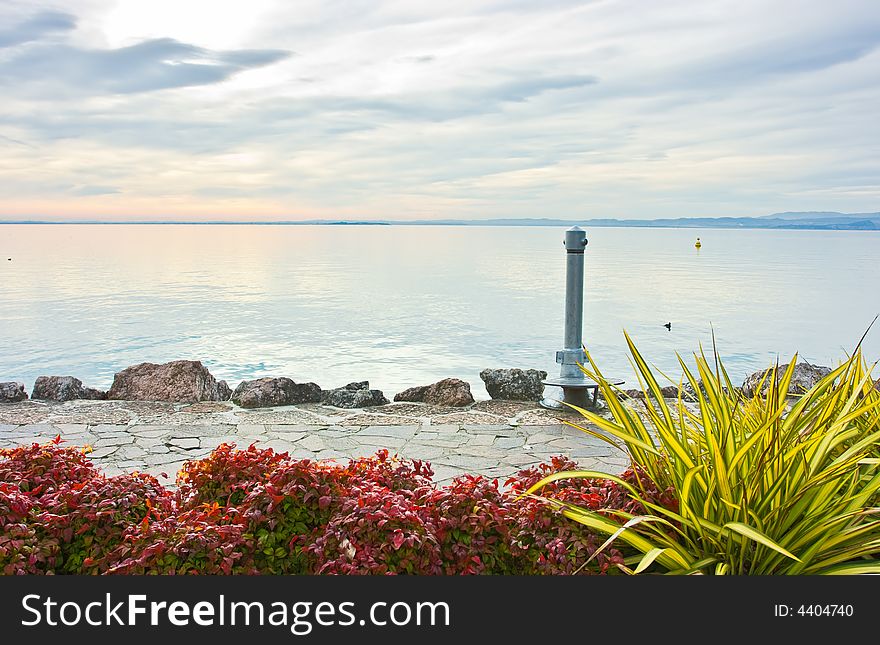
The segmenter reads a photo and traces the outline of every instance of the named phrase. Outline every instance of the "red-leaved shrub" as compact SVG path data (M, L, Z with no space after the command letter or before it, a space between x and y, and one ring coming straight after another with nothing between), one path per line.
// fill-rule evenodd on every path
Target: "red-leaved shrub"
M38 534L59 541L62 557L60 573L100 573L104 570L103 557L117 546L128 528L153 518L160 519L170 514L174 509L173 495L152 476L139 473L131 473L108 478L99 476L81 482L65 485L53 492L43 495L40 501L42 509L37 516Z
M513 544L527 553L531 567L523 573L545 574L604 573L615 572L617 564L623 564L625 555L635 555L625 544L619 541L594 557L594 552L604 541L587 528L563 517L561 511L540 500L523 498L511 520ZM611 480L574 478L558 480L545 486L539 491L541 496L611 515L621 511L632 514L645 513L644 507L629 494L625 487ZM521 495L532 486L549 475L579 469L575 461L563 456L554 456L549 463L543 463L522 470L506 482L513 494ZM660 491L647 476L629 469L618 477L637 489L646 501L674 508L676 503L673 490Z
M350 460L347 466L304 460L293 460L277 463L265 483L254 487L240 505L242 519L255 543L255 562L260 570L269 573L303 574L313 572L318 565L315 559L318 551L306 549L320 535L331 520L349 502L360 499L377 487L391 492L411 490L430 485L432 472L429 465L423 462L390 457L387 450L379 450L375 456Z
M32 496L37 496L54 491L63 485L86 481L96 476L97 472L83 449L61 446L62 441L59 436L52 442L45 444L32 444L9 449L0 449L0 481L16 484L21 490Z
M246 536L246 528L217 503L187 510L178 514L152 522L146 521L131 527L126 533L122 542L105 559L105 571L110 574L218 575L259 573L253 562L254 545L252 539Z
M465 475L455 479L448 485L442 488L430 490L422 502L430 514L434 534L440 546L442 557L442 574L497 574L512 573L517 570L516 556L511 551L509 538L510 528L510 516L517 504L515 499L499 490L497 481L480 476Z
M369 482L392 491L403 490L415 490L432 484L433 471L429 463L419 460L402 459L395 455L390 457L388 449L380 449L374 456L355 459L351 459L340 474L341 478L349 481L354 485L360 482Z
M425 512L425 506L418 503L416 492L405 489L394 491L381 486L373 485L360 489L358 497L348 498L340 511L329 523L308 549L316 558L316 573L373 575L404 574L436 575L443 572L441 551L434 534L430 513Z
M185 508L196 508L204 504L217 503L226 506L232 506L240 503L253 489L266 481L277 466L290 462L287 453L277 453L271 449L258 449L253 443L246 450L237 450L233 444L223 443L212 451L208 457L186 462L177 475L178 495L181 506Z
M0 573L7 575L35 574L53 570L59 557L59 549L57 541L39 539L31 525L33 511L36 505L32 498L20 491L17 485L6 483L0 483Z
M593 510L600 511L604 509L619 510L634 514L647 512L642 505L631 497L626 488L614 481L603 479L574 479L561 479L546 485L539 491L541 496L578 505ZM542 479L550 475L566 471L579 470L577 464L569 458L562 456L554 456L549 463L542 463L520 471L506 482L512 493L521 494ZM660 491L656 486L644 473L628 469L618 477L640 491L640 496L647 501L673 508L676 503L674 491L670 490Z
M531 574L589 574L613 572L616 565L624 563L623 555L616 545L596 555L595 550L604 542L588 529L564 517L559 509L533 498L521 498L511 521L512 543L526 561L522 565L524 572ZM607 480L562 479L542 487L540 494L544 497L570 503L593 510L629 508L633 503L626 490L618 484ZM563 456L554 456L549 463L543 463L522 470L506 482L512 494L521 495L532 486L549 475L579 469L575 461Z
M60 438L51 443L0 451L0 571L7 574L62 573L91 574L421 574L614 574L629 554L623 545L596 553L604 539L563 516L558 506L523 493L548 474L577 469L575 462L563 457L518 472L501 489L497 481L478 476L462 476L443 487L432 484L432 470L426 462L398 458L383 450L371 457L350 460L347 465L298 459L252 446L242 451L224 443L204 460L188 462L177 479L181 489L173 494L152 477L137 473L108 478L98 474L82 450L60 447ZM561 479L540 490L542 498L571 503L607 514L644 512L623 486L609 480ZM630 470L620 476L650 502L675 509L673 491L659 491L645 474Z
M247 535L254 540L254 558L259 569L265 573L288 574L302 574L311 572L312 557L304 550L311 541L315 532L328 523L346 495L353 494L354 488L345 488L341 481L342 468L336 465L304 459L289 462L276 468L267 482L255 487L240 505L241 519L247 527Z

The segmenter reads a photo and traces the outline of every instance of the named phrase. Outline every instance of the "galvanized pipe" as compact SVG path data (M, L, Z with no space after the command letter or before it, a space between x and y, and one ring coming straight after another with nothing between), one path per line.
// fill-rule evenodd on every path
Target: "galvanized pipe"
M576 226L566 231L564 244L566 249L566 283L565 306L564 335L564 351L581 356L582 348L584 276L584 253L587 242L585 231ZM562 364L560 377L576 377L581 375L578 364L566 361Z
M540 405L547 408L558 410L563 409L565 404L584 408L597 405L598 383L587 377L579 367L587 361L583 345L584 255L587 242L585 231L576 226L565 231L566 267L566 278L564 348L556 353L556 362L561 365L559 377L546 379L542 382L547 386L563 388L563 397L561 401L548 396L541 400ZM617 379L607 379L613 385L622 385L624 381ZM591 399L589 395L590 389L593 394Z
M587 391L591 387L595 390L595 383L589 380L581 370L579 364L583 364L586 359L582 340L583 324L584 274L584 255L587 242L585 231L578 227L573 227L565 232L564 246L566 250L566 283L563 349L556 353L556 362L561 365L559 377L546 379L543 383L550 386L563 388L563 402L580 407L586 407L590 404ZM562 402L551 397L545 397L540 403L544 408L559 409L563 407Z

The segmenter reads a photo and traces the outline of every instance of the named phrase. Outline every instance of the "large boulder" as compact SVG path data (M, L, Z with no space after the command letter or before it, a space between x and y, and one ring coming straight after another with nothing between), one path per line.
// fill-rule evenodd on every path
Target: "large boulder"
M321 387L314 383L297 383L287 377L273 378L270 377L241 382L232 394L232 401L237 405L244 408L255 408L291 405L321 401L322 395Z
M28 396L23 383L17 382L0 382L0 403L12 403L27 400Z
M527 370L517 369L485 369L480 372L480 377L484 382L489 395L493 399L528 401L539 401L543 396L543 386L542 381L548 377L545 371L531 369Z
M115 374L113 383L108 393L107 399L122 400L157 401L188 403L221 400L221 393L216 380L200 361L179 360L161 364L143 363L129 367Z
M368 381L351 383L341 388L324 391L322 398L323 403L330 406L349 409L385 405L389 402L380 390L370 389Z
M469 384L459 379L448 378L427 386L419 386L407 389L395 395L394 401L421 402L438 406L461 407L469 405L474 402Z
M818 366L805 362L796 363L787 394L794 395L801 395L814 386L820 380L831 372L830 367ZM742 387L743 394L748 397L753 397L756 393L758 386L770 370L769 369L753 373L744 380ZM779 377L787 370L790 364L779 365L777 372ZM769 388L770 377L767 377L761 394L765 396Z
M71 376L41 376L36 379L31 398L36 399L56 401L65 401L81 399L100 400L106 399L106 392L92 388L84 387L80 380Z

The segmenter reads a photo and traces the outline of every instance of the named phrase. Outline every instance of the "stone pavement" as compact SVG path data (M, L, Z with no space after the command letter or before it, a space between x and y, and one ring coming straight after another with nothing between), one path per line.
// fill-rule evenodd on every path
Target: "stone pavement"
M62 403L28 401L0 406L0 448L35 442L47 442L59 434L70 445L91 445L90 458L108 475L135 470L153 474L166 484L173 483L175 474L186 460L203 458L222 442L234 443L243 448L252 443L300 458L343 460L370 455L383 448L404 457L431 461L438 484L464 473L479 474L502 479L525 467L546 461L553 455L568 455L583 467L616 474L627 466L626 456L614 447L562 422L582 422L581 416L547 411L528 403L481 401L465 408L439 408L421 404L399 403L361 410L341 410L317 404L245 411L229 403L201 403L189 405L165 403L108 401L73 401Z

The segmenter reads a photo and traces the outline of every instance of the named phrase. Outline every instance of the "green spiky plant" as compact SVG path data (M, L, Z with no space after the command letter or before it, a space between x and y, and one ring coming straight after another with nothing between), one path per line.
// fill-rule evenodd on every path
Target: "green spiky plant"
M752 398L745 397L733 385L716 352L712 366L701 351L696 356L696 374L679 358L683 373L697 401L686 404L680 387L678 401L669 406L651 369L627 334L626 338L645 398L641 414L634 404L619 401L620 391L606 381L591 356L583 371L598 382L611 413L610 420L589 410L577 409L597 430L574 423L570 425L628 451L634 470L653 480L659 490L673 489L678 508L666 508L643 498L642 490L612 475L593 471L557 473L534 485L527 494L535 494L547 483L568 477L599 478L618 481L647 511L639 516L610 510L597 512L549 500L569 518L608 536L604 546L620 541L637 553L624 569L631 573L652 572L757 575L880 573L880 508L876 508L880 486L880 392L876 391L860 350L793 402L787 397L796 359L784 370L770 369Z

